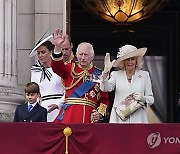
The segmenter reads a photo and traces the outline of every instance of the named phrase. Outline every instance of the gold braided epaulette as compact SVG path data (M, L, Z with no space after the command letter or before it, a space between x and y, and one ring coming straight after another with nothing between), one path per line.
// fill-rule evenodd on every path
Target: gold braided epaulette
M108 106L106 104L100 103L100 105L97 109L97 110L101 115L106 116L107 112L108 111L106 111Z

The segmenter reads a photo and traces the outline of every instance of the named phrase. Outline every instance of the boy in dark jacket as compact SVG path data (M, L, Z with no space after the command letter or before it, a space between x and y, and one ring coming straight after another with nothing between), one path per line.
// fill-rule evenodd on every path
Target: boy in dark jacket
M47 122L47 110L43 107L39 105L38 99L40 96L40 89L38 84L34 82L31 82L27 84L25 88L26 102L24 104L17 106L15 113L14 120L12 121L17 122Z

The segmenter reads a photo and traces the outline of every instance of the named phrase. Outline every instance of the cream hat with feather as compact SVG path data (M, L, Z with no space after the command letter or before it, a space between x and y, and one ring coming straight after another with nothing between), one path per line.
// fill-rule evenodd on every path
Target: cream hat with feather
M147 48L141 48L137 49L135 46L131 45L124 45L126 46L121 46L123 47L119 48L119 52L117 54L117 60L114 62L113 67L118 67L120 62L121 62L126 59L133 57L143 57L147 50Z

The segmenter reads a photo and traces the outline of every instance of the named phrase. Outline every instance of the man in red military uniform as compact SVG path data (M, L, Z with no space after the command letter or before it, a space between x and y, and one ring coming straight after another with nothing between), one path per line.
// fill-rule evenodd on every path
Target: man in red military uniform
M107 116L108 108L109 104L108 93L100 91L100 86L98 81L101 74L101 71L93 66L92 61L94 57L94 53L93 46L89 43L84 42L78 45L76 56L77 56L78 62L72 60L71 63L64 64L62 56L61 45L67 38L62 35L62 31L58 29L53 35L54 39L55 49L52 55L52 63L51 63L53 71L57 74L63 79L64 87L66 92L65 97L65 101L63 105L59 115L54 122L71 123L81 123L100 122L102 118Z

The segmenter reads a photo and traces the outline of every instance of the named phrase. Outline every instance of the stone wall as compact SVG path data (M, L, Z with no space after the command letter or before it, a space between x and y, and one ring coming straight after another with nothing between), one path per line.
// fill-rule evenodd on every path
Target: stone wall
M9 121L9 122L13 120L14 112L17 106L18 105L24 103L25 100L24 95L24 88L26 84L30 81L30 69L37 59L37 57L29 58L29 54L32 49L41 36L49 29L46 36L50 35L56 28L61 27L64 31L66 30L65 23L66 12L65 7L66 0L1 0L0 3L0 31L1 35L0 42L0 96L0 121Z
M66 29L65 24L65 13L66 15L65 6L66 0L17 0L17 39L18 67L18 86L23 94L24 90L24 85L28 82L30 81L30 71L31 65L32 65L36 62L37 58L38 57L29 58L29 54L43 34L48 30L47 34L43 37L45 37L51 34L55 29L59 27L63 29L64 30Z

